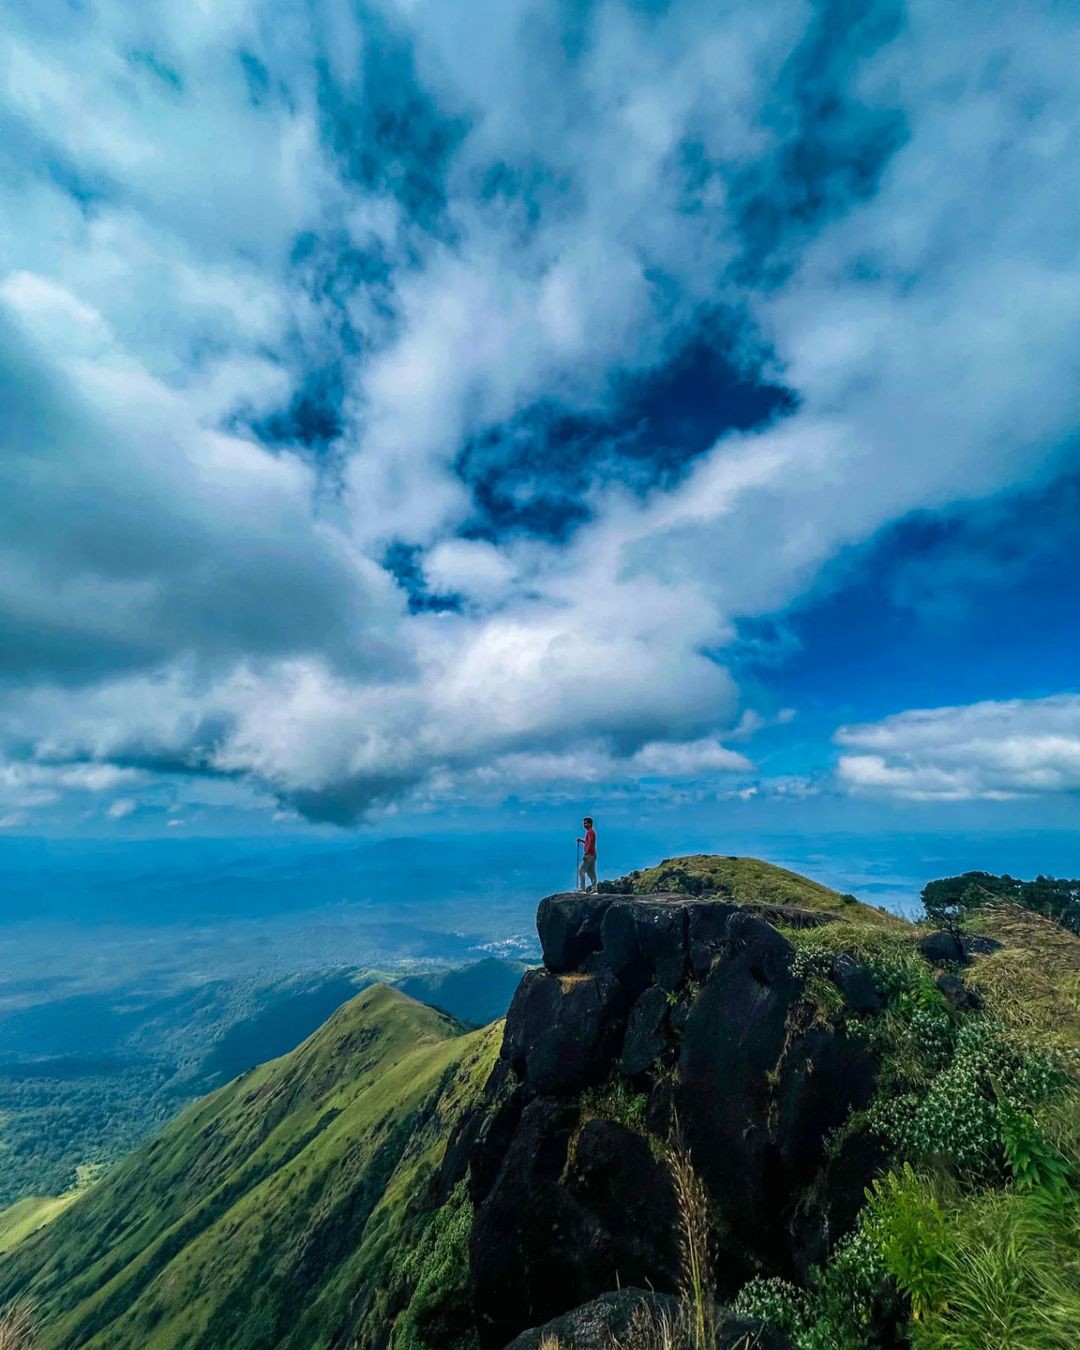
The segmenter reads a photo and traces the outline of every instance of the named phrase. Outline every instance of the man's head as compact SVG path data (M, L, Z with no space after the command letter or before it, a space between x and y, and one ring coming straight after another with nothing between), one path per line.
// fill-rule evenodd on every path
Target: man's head
M593 819L590 817L583 817L583 823L585 827L590 828L593 826Z

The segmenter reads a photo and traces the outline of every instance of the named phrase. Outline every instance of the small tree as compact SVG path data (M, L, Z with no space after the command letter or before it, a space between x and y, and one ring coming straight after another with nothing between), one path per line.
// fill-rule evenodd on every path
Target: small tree
M1080 934L1080 880L1059 879L1040 875L1033 881L1024 881L1005 874L999 876L985 872L968 872L957 876L932 881L923 888L922 899L927 915L941 926L952 930L962 925L964 917L972 909L1003 902L1012 903L1048 918L1073 932Z
M960 929L971 910L994 903L996 897L992 889L984 883L997 880L991 874L974 872L955 877L941 879L928 883L920 893L927 916L940 927L955 932Z

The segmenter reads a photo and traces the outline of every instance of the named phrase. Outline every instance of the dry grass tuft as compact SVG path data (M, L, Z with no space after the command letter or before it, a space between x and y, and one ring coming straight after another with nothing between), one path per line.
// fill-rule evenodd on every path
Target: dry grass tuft
M36 1342L36 1334L33 1305L25 1301L10 1303L0 1314L0 1350L32 1350Z
M613 1342L613 1350L712 1350L716 1342L716 1324L713 1276L708 1248L709 1232L707 1193L684 1147L672 1145L667 1154L679 1211L681 1270L680 1297L672 1312L643 1304L633 1312L626 1337L621 1341Z
M689 1329L682 1305L674 1318L666 1312L656 1315L647 1305L641 1305L633 1313L625 1340L617 1344L616 1350L687 1350L692 1344L688 1337Z
M976 956L967 979L983 996L990 1012L1027 1038L1036 1037L1043 1046L1050 1041L1061 1048L1080 1045L1080 938L1049 920L1015 905L1001 905L975 912L969 921L970 930L993 938L1003 945L994 953Z
M689 1343L693 1350L705 1350L715 1344L714 1285L708 1248L709 1235L708 1200L704 1186L694 1170L688 1153L682 1147L673 1147L669 1152L669 1162L679 1210L681 1256L682 1260L682 1300L690 1316L692 1338Z

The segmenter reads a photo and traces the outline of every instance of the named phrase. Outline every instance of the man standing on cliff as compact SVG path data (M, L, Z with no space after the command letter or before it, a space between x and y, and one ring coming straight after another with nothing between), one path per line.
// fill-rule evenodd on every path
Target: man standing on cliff
M579 838L577 842L583 845L583 857L578 869L578 889L585 891L594 891L596 887L596 834L591 817L584 817L583 824L585 835L583 839ZM588 887L584 884L587 876L591 884Z

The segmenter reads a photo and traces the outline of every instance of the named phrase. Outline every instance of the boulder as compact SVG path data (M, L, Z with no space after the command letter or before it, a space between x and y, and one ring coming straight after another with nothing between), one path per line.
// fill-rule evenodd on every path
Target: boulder
M670 1008L666 992L657 985L652 985L642 993L632 1008L625 1033L619 1067L622 1074L632 1078L646 1071L658 1060L668 1043L667 1027Z
M646 1315L655 1327L663 1317L672 1318L676 1315L677 1300L671 1296L663 1296L633 1287L609 1292L543 1325L521 1333L507 1346L506 1350L546 1350L553 1341L562 1350L612 1350L613 1344L628 1336L632 1324Z
M871 972L868 967L846 954L839 954L833 960L830 970L830 977L840 990L849 1010L858 1015L873 1014L881 1010L885 1001L876 986Z
M744 907L729 918L726 928L727 943L731 954L740 957L756 980L767 987L786 987L790 980L790 971L794 955L793 947L781 934L767 924L748 913Z
M526 1107L489 1193L478 1201L470 1238L471 1291L483 1346L500 1347L526 1326L539 1324L614 1288L642 1285L673 1292L678 1276L678 1213L669 1173L642 1136L614 1122L595 1118L580 1126L578 1109L563 1099L536 1098Z
M946 930L941 930L930 933L919 941L919 949L924 958L932 965L939 966L947 963L966 964L969 959L961 939L955 934Z
M537 927L543 953L544 964L551 972L562 973L578 969L588 955L600 949L600 928L605 913L613 897L573 892L550 895L541 901L537 913Z
M685 980L687 965L687 899L681 896L651 895L646 898L613 898L602 920L601 937L603 953L611 969L623 985L634 995L654 982L667 990L677 990Z
M539 922L547 966L526 973L509 1010L499 1065L489 1081L481 1125L469 1122L447 1153L445 1192L471 1147L469 1177L475 1216L470 1241L471 1294L483 1350L503 1346L514 1336L562 1335L567 1347L586 1344L612 1308L601 1296L633 1286L674 1294L679 1278L678 1213L669 1166L650 1147L675 1135L687 1149L708 1194L715 1227L718 1295L729 1298L755 1272L800 1277L851 1224L880 1159L877 1142L856 1134L827 1159L824 1140L871 1096L877 1066L862 1041L845 1035L842 1018L824 1026L793 972L795 949L772 924L801 918L785 906L737 906L703 896L552 895L540 904ZM578 1095L613 1075L648 1094L644 1117L650 1138L602 1115L602 1094L585 1113ZM882 1005L869 970L851 956L837 954L830 971L851 1013L870 1014Z
M982 999L976 991L969 988L959 976L942 970L935 978L935 984L951 1005L958 1010L966 1012L978 1010L982 1005Z
M618 1053L629 1001L621 985L610 972L554 974L544 969L526 971L508 1011L502 1054L530 1094L566 1095L605 1079Z
M633 1328L637 1332L645 1318L659 1334L661 1327L679 1326L679 1304L677 1299L638 1289L622 1289L607 1293L539 1327L522 1333L507 1346L505 1350L540 1350L555 1343L561 1350L611 1350L623 1344L637 1346L641 1341L628 1339ZM781 1333L756 1320L731 1318L718 1313L714 1350L789 1350L790 1342ZM668 1344L658 1337L656 1344Z
M996 939L985 935L964 933L960 936L965 955L978 954L991 954L1002 949L1002 943Z

